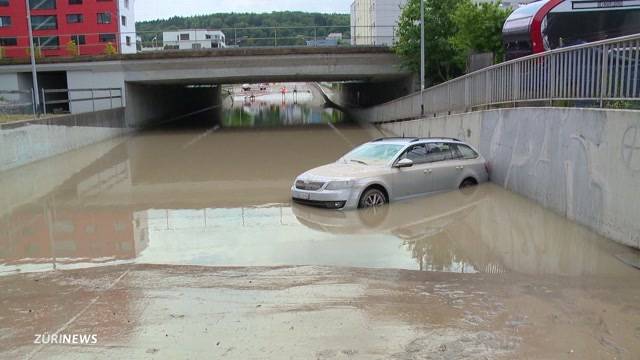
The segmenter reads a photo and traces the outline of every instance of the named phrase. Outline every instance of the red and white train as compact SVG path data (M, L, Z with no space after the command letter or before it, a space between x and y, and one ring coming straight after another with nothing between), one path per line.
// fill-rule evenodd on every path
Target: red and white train
M507 19L503 27L503 38L507 60L513 59L557 48L575 45L627 35L640 33L640 0L611 0L607 1L591 0L540 0L518 8Z

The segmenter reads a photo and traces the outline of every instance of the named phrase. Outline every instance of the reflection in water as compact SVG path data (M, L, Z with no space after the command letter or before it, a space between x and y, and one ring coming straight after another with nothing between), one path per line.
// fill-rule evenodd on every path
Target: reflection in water
M224 102L222 126L227 128L246 127L276 127L296 125L339 123L346 120L344 113L330 108L324 108L321 96L318 89L308 84L282 84L284 85L270 87L266 92L260 92L257 96L252 93L245 93L241 90L236 90L235 94L227 97ZM286 93L278 93L282 90Z
M109 151L89 162L79 155L93 148L84 148L20 170L25 178L35 182L44 195L27 203L14 201L11 196L3 196L0 217L0 274L10 274L19 271L38 271L129 262L159 264L191 264L215 266L256 266L300 264L397 268L429 271L498 273L515 272L535 275L550 274L573 276L636 274L614 256L631 251L616 245L520 197L489 184L464 193L459 191L392 204L374 212L357 211L339 212L289 205L289 189L295 175L308 168L334 160L357 144L379 135L376 131L358 128L325 126L291 130L245 131L224 130L203 136L197 133L144 133L113 144ZM2 182L14 175L5 172L0 178L8 195L12 187L36 185ZM50 170L70 161L78 161L77 171ZM48 172L52 177L38 176Z

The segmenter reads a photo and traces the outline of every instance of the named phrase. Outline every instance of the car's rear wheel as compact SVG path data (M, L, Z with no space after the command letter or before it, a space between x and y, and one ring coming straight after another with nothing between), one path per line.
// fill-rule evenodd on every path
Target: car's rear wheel
M478 185L478 184L476 180L471 178L467 178L460 184L459 188L462 189L468 188L471 187Z
M385 204L388 200L385 194L380 190L376 188L370 188L364 192L360 199L359 204L359 208L369 208L381 206Z

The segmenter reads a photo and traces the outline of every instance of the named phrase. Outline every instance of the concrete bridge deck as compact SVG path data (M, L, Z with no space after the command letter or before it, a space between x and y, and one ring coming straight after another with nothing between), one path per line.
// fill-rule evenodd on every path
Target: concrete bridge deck
M370 81L394 79L410 76L409 72L402 68L399 58L388 48L382 47L291 47L287 48L243 48L219 49L208 51L169 51L100 57L50 58L38 60L38 72L65 71L69 73L89 72L94 74L120 72L124 81L146 82L223 83L251 81L321 81L357 80ZM0 76L22 73L29 73L32 69L26 59L0 61ZM72 88L77 84L70 74L68 87Z

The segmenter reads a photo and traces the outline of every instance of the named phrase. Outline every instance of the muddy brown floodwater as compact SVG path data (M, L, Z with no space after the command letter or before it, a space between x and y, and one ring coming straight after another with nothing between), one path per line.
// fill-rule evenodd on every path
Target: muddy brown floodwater
M289 198L293 177L309 168L333 161L356 145L381 135L377 130L344 125L317 124L312 126L262 129L227 128L186 131L153 130L88 147L0 174L0 358L93 358L376 359L514 359L640 359L640 272L618 259L638 256L634 251L615 244L519 196L488 183L466 192L455 192L392 204L374 213L328 211L292 205ZM34 344L37 335L96 334L97 344Z

